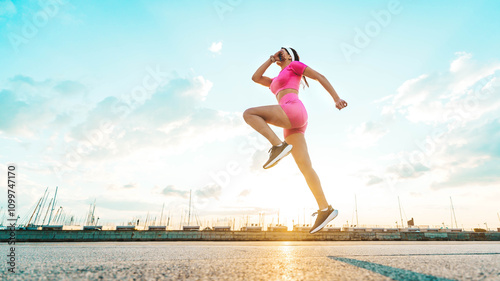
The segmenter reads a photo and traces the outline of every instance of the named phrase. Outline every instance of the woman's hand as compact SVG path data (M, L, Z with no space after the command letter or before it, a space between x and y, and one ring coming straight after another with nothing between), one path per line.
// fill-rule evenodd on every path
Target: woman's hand
M340 99L335 102L336 104L336 108L338 108L340 110L345 107L347 106L347 102L346 102L342 99Z
M282 51L281 50L275 53L275 54L271 56L271 59L273 63L280 60L279 57L279 55Z

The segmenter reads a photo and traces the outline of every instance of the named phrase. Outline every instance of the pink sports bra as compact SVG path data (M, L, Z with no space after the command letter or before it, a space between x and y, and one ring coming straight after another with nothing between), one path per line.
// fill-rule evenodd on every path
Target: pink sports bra
M307 65L299 61L292 61L289 65L282 70L277 77L273 78L269 88L270 88L272 92L276 95L280 91L284 89L290 89L288 88L299 90L300 80Z

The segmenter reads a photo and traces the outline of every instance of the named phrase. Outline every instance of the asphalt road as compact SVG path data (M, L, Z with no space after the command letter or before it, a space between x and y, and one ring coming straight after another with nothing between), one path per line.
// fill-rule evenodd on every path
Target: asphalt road
M8 272L7 255L11 252L7 243L0 246L4 262L1 276L2 280L92 280L100 279L141 280L500 280L500 242L453 242L449 241L437 242L359 242L349 241L347 242L106 242L84 243L18 243L15 247L15 274Z

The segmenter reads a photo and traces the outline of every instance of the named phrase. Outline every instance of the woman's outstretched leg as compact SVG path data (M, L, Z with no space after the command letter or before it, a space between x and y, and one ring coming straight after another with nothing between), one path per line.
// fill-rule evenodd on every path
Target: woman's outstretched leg
M313 168L308 152L307 145L305 139L304 134L300 133L296 133L291 135L286 138L286 142L293 145L292 154L299 169L305 178L306 181L318 204L320 210L328 208L328 203L325 197L321 184L320 180L317 174Z
M285 141L291 143L294 147L292 151L292 154L300 170L304 176L308 185L314 196L318 204L319 208L316 220L309 233L313 234L321 230L338 215L338 210L332 208L328 203L324 195L319 178L312 166L308 152L304 135L301 133L290 134Z

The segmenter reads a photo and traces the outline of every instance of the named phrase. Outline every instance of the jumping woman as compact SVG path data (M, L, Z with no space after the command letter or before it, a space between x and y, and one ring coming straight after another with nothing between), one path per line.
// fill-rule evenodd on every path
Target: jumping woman
M243 115L246 122L269 141L272 146L269 152L269 159L262 168L267 169L272 167L291 152L297 165L304 177L317 202L319 210L312 215L318 215L314 225L310 230L311 234L319 231L338 215L338 211L328 204L326 199L318 176L312 166L304 135L307 125L308 116L305 107L298 97L299 85L302 77L306 85L309 86L306 77L318 81L332 97L339 110L347 106L346 102L340 98L328 80L321 74L299 61L299 57L296 51L289 47L283 47L262 64L252 76L252 80L257 83L269 88L275 94L279 105L262 106L247 109ZM282 69L277 77L271 79L263 75L269 66L275 62ZM277 136L268 124L284 128L284 142Z

